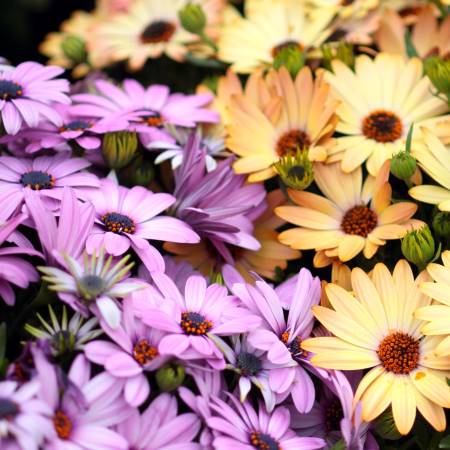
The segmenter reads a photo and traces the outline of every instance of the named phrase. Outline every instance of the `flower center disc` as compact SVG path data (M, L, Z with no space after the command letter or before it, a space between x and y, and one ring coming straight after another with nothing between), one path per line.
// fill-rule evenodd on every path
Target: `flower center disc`
M289 332L285 331L281 336L281 340L286 346L289 350L293 358L297 360L298 359L303 357L303 358L307 356L307 352L301 348L302 339L298 336L293 339L290 343L288 343L289 337Z
M241 352L237 357L236 362L236 366L241 372L242 376L254 376L262 369L262 365L261 361L258 357L253 354L246 352Z
M31 171L23 174L20 179L20 183L25 187L29 187L33 190L50 189L54 186L55 182L53 176L45 172L39 171Z
M139 364L143 366L147 364L153 360L153 359L159 355L158 351L156 347L150 345L149 341L146 339L140 339L135 345L133 349L133 357Z
M382 110L378 110L373 112L363 120L362 129L364 135L369 138L381 143L393 142L400 138L402 135L403 128L402 123L398 116L391 112Z
M303 50L303 46L299 43L298 42L293 40L289 40L277 45L271 49L271 54L274 59L283 49L290 48L297 49L301 51Z
M148 125L154 127L158 127L163 125L164 121L164 120L160 113L156 111L149 111L149 113L142 117L143 122L144 122Z
M355 206L346 212L343 218L341 225L341 229L347 234L354 235L358 235L363 237L367 237L370 232L376 227L378 221L376 213L369 208L365 206Z
M276 151L279 157L283 157L289 155L295 155L298 150L302 150L309 147L311 145L311 141L308 135L304 132L300 130L292 130L283 134L279 139L276 145Z
M172 37L175 32L176 27L173 23L166 21L162 20L158 20L151 23L144 29L140 36L141 42L146 44L150 43L154 44L155 43L168 42Z
M115 233L127 233L131 234L134 233L136 227L134 221L127 216L119 213L107 213L101 217L101 220L105 226L108 231Z
M383 367L389 372L406 375L408 374L418 366L419 356L419 342L408 334L401 332L394 332L384 338L378 347L377 354Z
M250 438L251 445L255 448L259 450L281 450L281 449L277 441L270 436L259 432L252 432Z
M105 288L105 283L103 279L99 276L95 275L86 275L82 277L77 281L79 291L83 297L83 298L87 300L91 300L98 297L104 292Z
M339 430L340 426L340 422L343 417L343 411L341 403L339 401L335 401L330 403L328 407L326 408L325 413L325 426L328 433L334 430Z
M0 99L7 100L15 99L22 96L23 94L23 88L17 83L7 80L0 80Z
M0 398L0 419L7 419L5 420L11 419L18 414L19 410L18 406L12 401L8 399L4 398Z
M53 424L57 434L59 438L65 440L69 438L72 430L72 426L73 426L71 421L65 413L58 409L53 417Z
M82 120L74 120L64 125L60 128L60 132L69 131L82 131L91 127L90 123Z
M184 312L181 316L181 321L180 325L186 334L195 335L204 335L211 329L213 325L210 321L206 320L204 316L198 313L192 312Z

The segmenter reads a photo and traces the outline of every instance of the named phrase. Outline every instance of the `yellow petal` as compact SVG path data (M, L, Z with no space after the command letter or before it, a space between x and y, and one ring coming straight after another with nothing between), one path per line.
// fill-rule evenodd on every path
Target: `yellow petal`
M445 380L435 375L431 369L419 368L421 369L411 372L410 377L418 391L433 402L443 407L448 408L450 407L450 388Z
M395 423L398 430L402 435L408 434L414 423L416 415L416 403L414 389L408 376L395 376L394 383L392 389L392 410Z
M362 236L352 235L345 235L339 243L338 256L341 261L345 262L350 260L363 250L365 244L365 240Z
M438 431L444 431L446 428L446 419L444 409L440 406L431 401L420 393L417 389L414 389L417 408L424 418Z
M377 417L390 405L392 397L392 388L394 381L394 377L392 373L384 372L370 384L361 397L362 407L362 420L369 422Z

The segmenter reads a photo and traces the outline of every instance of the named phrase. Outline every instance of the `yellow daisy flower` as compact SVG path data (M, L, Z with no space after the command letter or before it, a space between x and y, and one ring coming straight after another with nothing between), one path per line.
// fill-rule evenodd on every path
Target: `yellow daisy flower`
M361 18L366 16L371 11L379 6L380 0L356 0L352 1L340 0L308 0L312 8L322 9L326 15L330 13L334 16L335 15L345 19L352 18Z
M399 202L391 205L392 188L388 182L389 170L389 163L385 164L376 179L370 176L362 183L362 171L360 167L348 174L341 171L339 164L322 164L316 163L314 167L315 182L324 195L324 197L305 191L288 190L289 196L297 206L282 206L275 209L276 214L283 219L298 226L283 232L279 235L280 242L299 250L315 249L317 253L314 263L315 267L328 265L336 258L343 262L351 260L362 251L364 256L369 259L377 252L379 246L385 245L386 240L399 239L405 235L408 230L422 226L423 222L411 219L417 209L417 205L411 202Z
M309 148L309 159L324 160L327 154L324 148L333 133L337 122L335 112L338 102L329 98L329 85L323 82L321 73L314 81L311 70L305 66L293 81L287 69L283 67L278 71L270 71L265 80L272 95L267 101L264 110L246 97L238 95L233 96L229 109L230 122L227 127L228 137L226 146L240 157L233 166L238 174L251 174L248 179L251 182L261 181L277 175L273 165L284 156L296 154L298 148Z
M246 0L245 5L245 18L236 13L234 18L227 21L224 25L218 43L219 50L218 55L219 59L231 63L234 70L240 73L250 73L257 68L270 66L273 62L274 58L281 49L290 46L297 47L301 50L319 46L326 38L330 31L326 29L332 16L322 14L320 10L309 12L305 0Z
M444 146L441 141L428 130L424 129L423 132L426 145L418 145L414 150L413 154L417 159L421 168L431 176L441 186L431 185L427 185L415 186L409 190L410 196L419 201L427 203L436 204L440 210L450 212L450 146Z
M447 103L433 95L433 89L430 81L424 74L421 59L413 58L405 62L403 56L384 53L380 53L373 60L365 55L356 57L355 72L340 61L336 60L332 62L333 72L327 72L324 79L332 86L332 94L341 101L337 111L340 121L335 129L346 136L336 138L336 144L329 149L329 162L340 161L343 172L351 172L367 160L367 168L370 174L376 176L384 162L405 147L406 137L411 124L414 123L416 130L425 125L431 127L443 119L439 115L448 111ZM420 132L414 131L412 145L420 138Z
M420 291L418 286L429 278L426 272L422 272L415 281L411 268L405 260L401 260L396 265L392 275L384 264L378 263L369 276L359 268L353 269L351 276L353 294L334 284L327 285L327 294L333 309L313 305L313 315L335 336L313 338L303 341L302 347L313 354L311 362L318 367L343 370L371 369L362 379L356 391L354 402L362 401L362 420L369 422L378 416L391 404L395 424L401 434L408 434L414 422L417 409L436 430L443 431L447 425L443 408L450 408L450 389L445 379L450 376L450 359L437 357L432 351L443 338L423 335L420 330L424 322L414 317L414 311L419 307L429 306L431 299Z
M428 265L427 270L434 282L425 282L420 285L421 291L435 300L434 304L420 308L415 313L415 317L420 320L428 321L428 323L422 327L421 332L426 335L445 337L433 351L438 357L450 355L450 249L441 254L443 265L432 263Z

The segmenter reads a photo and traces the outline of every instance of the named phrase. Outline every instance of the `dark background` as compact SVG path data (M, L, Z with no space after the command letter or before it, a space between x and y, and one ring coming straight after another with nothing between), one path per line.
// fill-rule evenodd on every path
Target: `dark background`
M0 0L0 55L6 58L14 65L27 60L45 62L45 58L38 53L38 47L47 33L58 30L61 22L70 16L71 12L80 9L89 10L94 9L95 0Z

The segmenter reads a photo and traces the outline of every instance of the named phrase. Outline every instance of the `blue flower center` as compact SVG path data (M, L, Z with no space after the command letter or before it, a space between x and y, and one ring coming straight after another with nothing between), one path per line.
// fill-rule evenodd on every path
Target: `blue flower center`
M10 419L17 415L19 411L18 407L15 403L8 399L4 398L0 398L0 419Z
M236 366L241 372L242 376L254 376L258 374L262 368L262 363L260 359L256 355L246 352L241 352L236 359Z
M101 220L108 231L110 231L117 234L122 233L126 233L133 234L136 228L134 221L127 216L122 214L112 212L114 213L108 213L102 216Z
M22 96L23 94L23 88L17 83L7 80L0 80L0 99L7 100L15 99Z
M82 131L86 129L90 128L91 124L89 122L81 120L74 120L64 125L63 125L60 130L61 132L66 131Z
M93 300L99 296L105 291L106 287L104 279L97 275L89 274L84 276L77 280L77 285L80 295L86 300Z
M251 445L255 448L259 450L281 450L281 448L276 440L275 440L270 436L266 434L258 432L253 432L250 437Z
M47 172L39 171L31 171L23 174L20 179L20 183L25 187L29 187L33 190L50 189L54 187L55 181L52 175L48 174Z

